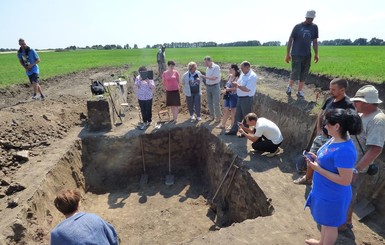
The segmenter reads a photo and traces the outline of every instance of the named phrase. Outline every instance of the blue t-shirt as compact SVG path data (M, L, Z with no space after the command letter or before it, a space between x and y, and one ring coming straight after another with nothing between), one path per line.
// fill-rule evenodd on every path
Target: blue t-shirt
M20 60L25 64L23 65L27 66L30 64L35 62L39 57L35 50L31 49L29 50L28 55L24 49L19 53L17 55L19 60ZM35 73L38 74L39 74L39 68L37 64L36 64L28 71L26 71L26 74L29 76Z
M92 245L118 245L118 238L113 226L106 222L98 216L94 214L80 212L66 219L57 225L51 232L51 245L79 245L83 244Z
M315 24L309 24L301 23L296 25L293 29L291 34L291 38L293 38L293 44L291 52L292 57L293 56L310 56L311 54L311 44L313 40L318 38L318 26Z

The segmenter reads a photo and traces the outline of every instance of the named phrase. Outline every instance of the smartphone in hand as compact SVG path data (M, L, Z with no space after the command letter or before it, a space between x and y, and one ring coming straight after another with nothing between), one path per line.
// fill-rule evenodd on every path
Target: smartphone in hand
M313 156L307 152L305 151L303 151L303 156L307 158L308 159L313 162L315 160Z

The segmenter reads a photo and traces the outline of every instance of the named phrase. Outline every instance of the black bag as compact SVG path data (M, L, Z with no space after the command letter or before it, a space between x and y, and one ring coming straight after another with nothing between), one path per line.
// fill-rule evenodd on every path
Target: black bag
M105 89L103 84L99 81L93 81L93 82L90 87L91 87L91 90L92 94L97 95L101 95L105 93Z
M371 176L377 174L379 169L377 164L373 162L374 163L370 164L366 173ZM356 135L356 139L358 143L363 155L365 154L365 153L361 144L357 136Z

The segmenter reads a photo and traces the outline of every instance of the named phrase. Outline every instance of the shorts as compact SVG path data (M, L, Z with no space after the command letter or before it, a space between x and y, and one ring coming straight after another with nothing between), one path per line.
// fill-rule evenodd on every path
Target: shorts
M309 73L311 62L311 56L292 56L292 70L290 75L290 79L294 81L304 81L306 80Z
M35 73L34 73L30 75L28 75L29 80L31 84L36 83L40 82L39 81L39 74Z
M224 100L224 107L227 108L236 108L237 106L238 97L237 94L230 94L229 98Z

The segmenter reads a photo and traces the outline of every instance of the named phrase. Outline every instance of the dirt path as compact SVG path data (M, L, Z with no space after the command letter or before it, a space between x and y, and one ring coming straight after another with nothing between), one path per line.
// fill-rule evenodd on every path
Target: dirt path
M87 119L86 114L86 100L91 97L89 89L89 77L92 76L97 79L109 79L111 74L121 74L125 72L127 67L90 70L49 79L42 83L48 97L46 101L30 101L31 91L27 86L20 85L6 90L0 90L0 174L1 183L0 190L0 211L1 215L12 212L9 204L18 205L18 201L13 199L16 193L23 190L27 184L23 182L23 178L16 174L19 170L27 167L31 168L30 163L16 156L20 150L29 150L29 157L43 163L46 155L53 143L57 144L66 139L68 132L76 125L85 125ZM267 196L273 199L273 204L276 210L273 216L251 220L214 232L208 232L209 223L202 227L197 227L197 231L192 236L198 235L202 228L207 231L207 234L192 240L186 244L302 244L305 238L318 235L318 230L308 210L303 211L305 196L309 189L303 186L292 185L292 180L297 177L291 161L290 151L270 160L258 155L249 154L250 144L243 139L223 135L222 131L215 128L216 124L205 121L200 123L208 128L231 147L237 154L243 157L252 174ZM312 85L305 87L306 100L288 99L284 93L288 77L271 73L258 69L259 81L257 90L283 102L290 103L309 111L313 109L317 100L316 88ZM384 229L374 213L363 224L355 220L354 233L341 233L337 244L384 244ZM116 199L113 205L119 205L119 198L127 198L129 204L138 200L133 197L121 197L122 193L111 193L98 196L89 194L85 203L86 210L100 214L108 220L119 210L111 208L111 199ZM153 231L141 234L139 230L132 230L123 236L134 236L134 244L155 244L156 239L164 232L177 233L171 226L162 230L160 221L164 217L156 217L150 220L151 212L140 218L144 226L152 227ZM177 210L203 208L198 204L204 200L193 200L190 205L178 206L177 200L165 200L161 197L154 197L154 202L174 202L176 209L164 211L166 216ZM164 94L160 85L155 96L154 109L154 119L158 110L164 107ZM183 95L180 122L188 121L188 115ZM135 96L132 92L129 96L129 102L136 106ZM134 123L137 122L135 109L129 115ZM151 210L151 201L143 208L142 212ZM118 129L122 131L133 129L131 124ZM204 95L203 100L203 113L207 112ZM179 220L178 226L182 227L186 220ZM100 201L103 205L90 205L95 201ZM179 68L181 75L185 68ZM124 215L120 220L110 222L122 222ZM205 217L195 217L200 220ZM176 242L171 239L166 242ZM150 126L149 131L154 130ZM222 69L226 70L227 66Z

